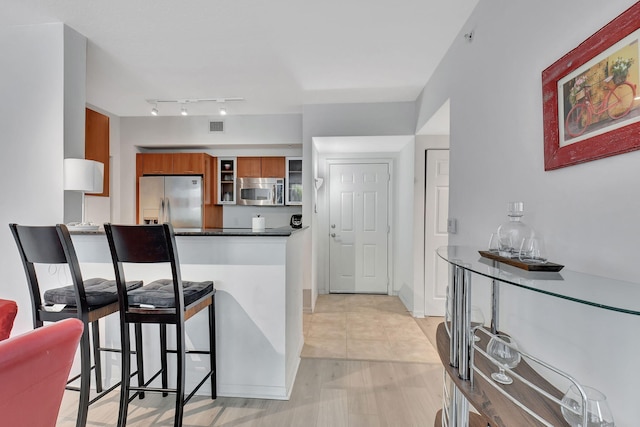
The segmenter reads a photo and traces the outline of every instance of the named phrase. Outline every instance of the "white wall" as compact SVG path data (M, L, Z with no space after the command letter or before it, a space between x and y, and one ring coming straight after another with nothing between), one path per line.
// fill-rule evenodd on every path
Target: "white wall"
M109 160L110 164L109 177L110 183L109 197L91 196L85 196L85 216L87 221L100 225L106 222L120 223L120 201L121 171L119 159L120 147L120 117L115 115L95 106L88 104L86 107L109 117Z
M86 38L68 27L62 25L64 45L64 73L63 77L64 81L64 158L84 158L85 148L85 108L84 101L86 97ZM64 195L64 222L81 221L82 217L82 193L66 191Z
M397 103L358 104L337 104L307 105L303 107L303 181L305 188L313 188L313 174L308 172L316 170L317 153L313 147L313 137L386 136L409 135L415 135L415 104L411 102L399 102ZM309 309L314 306L318 293L318 277L321 273L317 260L323 250L319 245L320 237L317 217L313 212L313 192L305 192L303 198L303 221L312 227L311 238L307 249L309 254L307 258L309 265L305 265L305 291L311 293L310 298L305 297L305 304L309 299L311 306L304 309Z
M640 282L637 269L637 238L640 234L640 198L638 192L640 151L625 154L549 172L544 172L541 72L635 2L630 0L605 3L594 0L519 2L500 0L479 4L420 97L417 130L449 97L451 108L451 136L450 217L458 218L458 234L450 236L451 244L485 246L490 233L506 220L507 201L520 200L525 202L525 222L546 234L550 258L572 270ZM637 386L640 376L636 367L640 344L635 336L640 327L640 318L560 301L518 290L503 290L501 327L521 341L524 348L574 375L585 384L598 388L607 395L619 426L636 425L640 415ZM461 35L471 29L476 30L473 43L466 42Z
M419 238L415 233L413 221L413 210L409 208L413 205L414 166L415 141L413 137L410 142L396 155L396 165L392 182L394 191L393 210L394 211L392 229L394 266L392 280L393 294L399 296L409 311L414 312L413 285L414 281L413 274L413 259L414 239Z
M0 195L3 201L0 211L0 270L4 273L0 289L0 298L16 300L18 305L18 314L12 334L18 334L32 328L30 298L23 269L16 246L7 224L13 222L24 224L55 224L63 221L65 207L63 193L63 159L67 151L65 138L70 138L69 152L84 156L84 145L82 137L82 151L78 151L78 131L84 132L84 94L83 89L65 79L66 74L84 81L83 73L85 58L83 37L59 24L14 27L0 30L0 68L3 74L0 80L0 91L3 95L3 101L0 105L0 125L3 141L3 155L0 159Z
M318 191L317 213L314 213L314 228L316 234L318 252L314 257L317 269L317 293L329 293L329 247L330 243L329 212L329 164L341 162L364 163L373 162L388 163L391 177L389 192L389 222L391 232L388 244L389 263L388 276L390 280L389 293L395 295L399 293L402 286L412 286L413 279L412 270L412 249L413 233L412 210L404 208L411 204L413 180L413 162L414 140L413 136L384 136L380 137L343 137L315 138L314 141L330 142L341 147L352 147L352 151L342 152L319 152L315 164L318 177L324 178L324 184ZM387 145L386 151L366 151L366 147ZM408 299L402 299L411 311L412 291L405 291L408 295Z
M449 135L417 135L415 141L415 149L413 155L414 167L413 198L406 206L408 212L411 205L413 207L411 220L413 224L413 249L411 253L413 274L411 286L406 289L402 288L400 294L401 298L409 300L409 296L405 296L405 292L412 292L411 298L412 302L411 306L405 303L408 307L412 307L412 314L417 317L425 317L425 306L424 302L425 294L425 205L426 179L426 150L431 149L449 149Z

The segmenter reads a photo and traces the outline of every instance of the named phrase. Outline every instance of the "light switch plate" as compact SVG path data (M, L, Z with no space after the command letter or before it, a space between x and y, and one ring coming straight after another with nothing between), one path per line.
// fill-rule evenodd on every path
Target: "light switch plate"
M457 231L457 220L454 218L448 218L447 221L447 232L451 234L455 234Z

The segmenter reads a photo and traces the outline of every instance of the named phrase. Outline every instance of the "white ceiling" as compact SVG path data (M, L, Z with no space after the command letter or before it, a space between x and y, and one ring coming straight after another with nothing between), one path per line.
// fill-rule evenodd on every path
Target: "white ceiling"
M414 101L479 0L271 0L0 0L0 26L62 22L87 37L87 102L119 116L148 116L151 108L145 99L178 99L244 97L243 102L227 102L225 106L230 114L265 114L300 113L304 104L332 103ZM189 104L189 114L216 115L220 105L214 102ZM160 115L179 115L179 104L159 104Z

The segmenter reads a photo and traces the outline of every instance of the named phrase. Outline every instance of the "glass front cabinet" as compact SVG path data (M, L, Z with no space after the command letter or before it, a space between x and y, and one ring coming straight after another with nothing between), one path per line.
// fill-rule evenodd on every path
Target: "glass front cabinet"
M217 197L218 197L217 204L236 204L236 177L237 161L236 157L218 157L218 173L217 180L218 186Z
M286 190L285 201L286 205L302 205L302 191L303 187L302 182L302 157L286 157Z

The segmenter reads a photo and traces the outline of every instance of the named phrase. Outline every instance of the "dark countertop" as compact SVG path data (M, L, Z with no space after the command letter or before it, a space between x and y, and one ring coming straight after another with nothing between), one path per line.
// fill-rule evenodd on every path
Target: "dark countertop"
M174 229L175 235L178 236L286 236L290 236L291 234L307 228L306 226L300 229L295 229L289 226L277 228L267 228L263 231L254 231L250 228L218 228L196 229Z
M267 228L263 231L255 232L250 228L207 228L203 229L197 228L184 228L186 229L175 228L174 231L176 236L260 236L281 237L285 237L289 236L293 233L306 229L309 226L304 226L299 229L295 229L289 226L274 228ZM104 234L104 230L90 231L74 230L70 228L70 235L79 235Z

